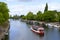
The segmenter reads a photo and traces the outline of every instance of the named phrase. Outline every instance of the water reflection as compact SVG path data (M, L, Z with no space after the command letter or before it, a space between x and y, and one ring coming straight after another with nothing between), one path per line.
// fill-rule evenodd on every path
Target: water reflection
M59 33L57 28L53 28L55 29L48 29L48 31L45 31L45 39L48 40L59 40L59 36L60 34L57 33Z

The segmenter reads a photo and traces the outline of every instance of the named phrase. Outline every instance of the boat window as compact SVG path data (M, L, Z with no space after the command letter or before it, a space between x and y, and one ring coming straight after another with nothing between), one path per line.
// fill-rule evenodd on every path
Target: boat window
M39 26L40 24L37 22L34 23L35 26Z

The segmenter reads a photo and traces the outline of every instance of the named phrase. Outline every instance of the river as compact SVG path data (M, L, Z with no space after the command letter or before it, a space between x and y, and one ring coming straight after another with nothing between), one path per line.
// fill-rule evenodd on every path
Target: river
M56 28L45 30L45 33L43 37L41 37L38 35L34 33L30 30L29 25L28 25L24 22L19 21L21 20L14 20L10 19L10 25L9 36L9 40L60 40L60 33L58 29Z

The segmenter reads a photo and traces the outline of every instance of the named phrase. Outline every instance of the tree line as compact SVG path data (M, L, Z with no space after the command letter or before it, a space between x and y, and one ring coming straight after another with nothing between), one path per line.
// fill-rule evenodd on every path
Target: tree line
M13 15L10 15L10 19L20 19L20 16L16 15L12 16Z
M39 11L35 14L32 13L34 12L28 12L26 16L22 15L21 14L20 18L28 20L35 20L39 21L52 22L60 22L60 12L59 12L55 10L48 10L48 5L47 2L43 13L40 11Z

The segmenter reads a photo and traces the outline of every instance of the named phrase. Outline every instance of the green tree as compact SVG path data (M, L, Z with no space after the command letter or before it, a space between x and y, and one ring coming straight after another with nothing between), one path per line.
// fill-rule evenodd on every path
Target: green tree
M41 21L42 19L42 12L40 11L37 12L36 20Z
M23 16L22 19L27 19L26 16Z
M2 2L0 2L0 11L3 15L3 16L5 19L5 21L8 20L9 16L9 10L6 3Z
M57 20L55 20L56 16L56 12L54 11L46 11L43 15L45 21L48 22L52 22Z
M9 18L12 19L13 19L12 15L10 15Z
M34 18L34 16L32 12L28 12L27 17L28 20L33 20Z
M2 24L5 20L1 12L0 14L0 24Z
M8 13L4 13L3 16L5 19L6 22L9 18L9 14Z
M0 2L0 23L2 23L8 20L9 18L9 10L6 3L2 2Z
M47 2L45 7L44 12L48 11L48 5Z
M33 20L36 20L36 16L38 15L34 14L33 16Z
M20 18L21 18L25 15L21 15Z
M21 16L15 15L14 14L13 19L19 19L20 17Z
M60 24L60 12L57 12L58 17L57 17Z

